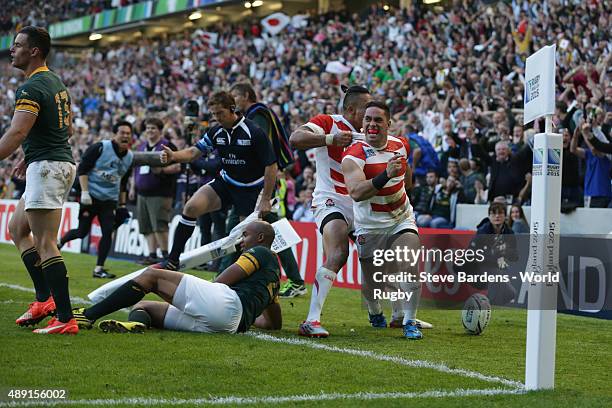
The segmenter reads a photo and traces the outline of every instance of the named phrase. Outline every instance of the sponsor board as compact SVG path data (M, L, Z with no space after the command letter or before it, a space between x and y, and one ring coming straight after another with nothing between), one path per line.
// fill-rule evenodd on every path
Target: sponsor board
M7 199L0 199L0 243L12 243L9 230L9 223L16 209L19 200ZM62 217L58 234L58 239L64 234L70 230L78 227L78 222L79 204L74 202L68 202L64 204L62 211ZM77 239L66 244L62 249L63 251L81 253L81 240Z

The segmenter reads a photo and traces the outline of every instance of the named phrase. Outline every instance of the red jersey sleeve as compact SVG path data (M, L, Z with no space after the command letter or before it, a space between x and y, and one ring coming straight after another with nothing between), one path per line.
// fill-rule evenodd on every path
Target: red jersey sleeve
M315 133L322 134L326 134L330 133L333 126L333 120L331 116L326 114L319 114L309 120L306 126L310 127Z
M347 160L351 160L356 163L359 167L363 168L365 165L366 157L363 144L359 142L356 142L345 149L342 157L342 161Z

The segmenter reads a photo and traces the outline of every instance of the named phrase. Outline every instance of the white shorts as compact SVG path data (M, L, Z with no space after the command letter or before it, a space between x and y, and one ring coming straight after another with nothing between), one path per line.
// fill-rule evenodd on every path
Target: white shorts
M348 225L348 231L351 232L354 230L354 220L352 200L350 198L344 199L329 198L318 204L313 203L313 211L316 225L318 230L322 233L321 228L322 224L326 217L334 213L337 213L342 216Z
M26 171L26 187L23 196L25 204L25 210L34 209L61 209L68 196L75 179L76 173L76 166L70 162L42 160L34 162L29 164Z
M242 316L242 304L236 292L225 284L209 282L191 275L185 274L178 286L173 299L173 303L168 308L164 321L164 328L171 330L210 333L236 333Z
M409 230L416 232L418 235L418 228L413 216L391 227L385 228L368 230L360 228L356 232L356 243L359 259L367 259L373 257L374 250L379 249L388 249L389 244L392 244L389 240L392 236L402 231Z

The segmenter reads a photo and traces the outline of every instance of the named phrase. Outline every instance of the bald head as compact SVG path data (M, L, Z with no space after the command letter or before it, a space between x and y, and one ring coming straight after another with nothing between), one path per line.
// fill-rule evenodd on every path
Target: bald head
M244 250L257 246L264 246L270 249L275 237L275 233L273 227L266 221L257 220L250 223L246 226L243 235L243 241L242 246Z
M258 220L251 223L250 225L252 225L256 234L261 235L263 240L262 244L268 247L272 245L275 237L275 233L274 229L271 224L265 221Z

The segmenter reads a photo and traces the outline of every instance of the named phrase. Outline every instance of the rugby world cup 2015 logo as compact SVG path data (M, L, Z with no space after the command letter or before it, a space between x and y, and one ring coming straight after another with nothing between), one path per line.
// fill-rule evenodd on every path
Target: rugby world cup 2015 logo
M540 148L536 148L534 149L533 150L533 162L532 175L534 176L538 176L542 175L543 158L544 150L545 149Z
M547 176L560 176L561 153L560 149L549 148L547 154Z
M364 152L366 159L372 157L374 157L376 155L376 151L375 150L370 148L365 148L364 146Z
M530 79L526 82L524 99L525 99L524 103L526 104L540 96L540 75L536 75L535 77Z
M532 176L539 176L543 174L544 158L546 152L546 176L560 176L561 153L561 149L555 149L551 148L547 149L539 148L533 149L533 161Z

